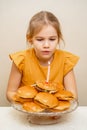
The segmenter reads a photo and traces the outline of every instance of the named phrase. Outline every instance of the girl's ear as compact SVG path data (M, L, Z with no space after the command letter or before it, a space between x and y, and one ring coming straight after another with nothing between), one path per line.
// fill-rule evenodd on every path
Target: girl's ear
M33 45L33 41L31 41L33 40L29 41L29 44Z

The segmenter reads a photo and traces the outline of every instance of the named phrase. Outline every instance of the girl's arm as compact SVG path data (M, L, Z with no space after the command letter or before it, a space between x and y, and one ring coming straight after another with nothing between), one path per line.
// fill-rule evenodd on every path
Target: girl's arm
M17 90L20 85L22 75L14 63L13 61L11 71L8 83L6 94L8 100L11 101L12 101L12 98L14 94L15 94Z
M64 78L64 83L65 89L71 91L74 95L74 96L78 101L78 96L76 82L74 72L72 69Z

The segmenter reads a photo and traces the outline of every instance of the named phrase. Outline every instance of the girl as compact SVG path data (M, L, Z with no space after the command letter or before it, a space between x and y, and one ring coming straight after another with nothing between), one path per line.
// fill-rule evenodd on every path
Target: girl
M6 92L8 100L11 101L13 96L16 92L19 87L25 85L31 85L35 83L37 81L41 81L46 80L47 71L48 67L48 62L50 62L50 74L49 81L62 83L65 89L71 91L74 95L74 96L77 100L78 98L76 83L75 78L74 71L73 69L77 62L79 58L75 55L69 52L68 52L58 49L57 48L60 42L60 40L63 40L63 38L60 27L60 24L57 18L51 12L45 11L41 11L33 16L29 24L29 25L26 36L27 41L32 45L32 49L31 47L30 49L18 52L15 53L10 55L11 60L13 61L10 75L8 83L7 92Z

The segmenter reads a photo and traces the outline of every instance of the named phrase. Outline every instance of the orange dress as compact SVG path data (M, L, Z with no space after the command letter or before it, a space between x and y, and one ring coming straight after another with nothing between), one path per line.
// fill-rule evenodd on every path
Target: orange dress
M33 48L26 50L14 53L15 54L10 54L10 56L11 60L15 63L17 67L22 74L22 78L21 85L29 85L33 84L37 81L42 81L46 80L47 72L47 67L45 67L39 64L39 62L36 56ZM49 80L51 81L63 83L64 76L75 66L79 58L79 57L69 52L68 52L61 50L56 49L55 53L54 54L54 58L51 64L50 68L51 68L50 72L50 76Z

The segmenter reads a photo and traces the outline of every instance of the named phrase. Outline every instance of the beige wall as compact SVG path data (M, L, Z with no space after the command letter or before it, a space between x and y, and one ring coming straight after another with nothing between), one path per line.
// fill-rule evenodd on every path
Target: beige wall
M87 61L87 15L87 0L35 0L0 0L0 106L10 105L9 104L6 99L5 95L9 74L10 72L11 62L8 57L9 53L10 53L27 48L26 47L26 43L25 36L28 24L28 22L32 15L36 13L37 11L44 10L52 11L60 20L64 37L66 44L65 49L80 56L80 60L76 67L75 68L76 77L78 89L79 99L80 105L87 105L87 77L87 69L86 65Z

